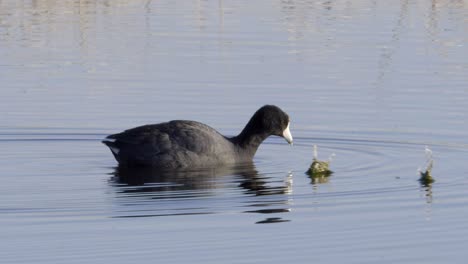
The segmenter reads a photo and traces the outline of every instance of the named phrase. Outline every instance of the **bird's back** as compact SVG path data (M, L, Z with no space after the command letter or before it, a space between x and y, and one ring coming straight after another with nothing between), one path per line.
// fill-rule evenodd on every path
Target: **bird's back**
M177 120L169 122L132 128L121 133L110 135L102 142L109 147L120 165L137 166L148 166L171 169L175 168L198 167L203 167L220 164L233 163L237 162L236 148L229 140L212 128L204 124L194 121Z

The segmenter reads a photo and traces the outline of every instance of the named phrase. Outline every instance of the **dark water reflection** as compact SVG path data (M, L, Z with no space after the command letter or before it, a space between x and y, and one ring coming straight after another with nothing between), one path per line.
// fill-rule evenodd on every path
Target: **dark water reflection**
M420 183L421 185L421 191L423 195L425 198L427 204L429 204L433 203L433 190L432 183Z
M261 209L243 211L247 213L272 214L290 212L290 208L278 208L278 206L288 206L289 200L288 195L292 193L292 173L287 176L285 182L278 186L278 179L260 174L253 163L242 164L242 165L207 168L192 170L178 170L168 171L149 168L140 168L116 167L109 182L118 194L117 199L123 199L124 203L133 205L130 211L138 211L139 202L141 198L155 200L170 200L174 202L178 200L201 199L208 197L215 198L217 192L227 190L235 186L243 192L237 195L249 197L264 196L270 195L276 197L272 200L264 200L260 202L252 201L242 207L260 207ZM173 213L147 214L120 215L115 217L136 217L184 215L221 213L216 211L194 212L194 208L184 208L188 211L181 214L180 210ZM286 220L279 221L268 221L268 223L276 223L285 222ZM132 198L138 202L131 202Z

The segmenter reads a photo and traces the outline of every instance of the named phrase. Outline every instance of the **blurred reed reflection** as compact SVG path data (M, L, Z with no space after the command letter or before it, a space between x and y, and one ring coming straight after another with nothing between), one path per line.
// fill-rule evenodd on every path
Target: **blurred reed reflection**
M234 1L219 1L212 3L205 1L180 1L176 3L172 1L128 0L55 1L51 0L24 0L20 1L0 1L0 40L14 40L24 44L41 43L45 46L58 36L63 39L64 35L69 39L80 38L80 45L88 45L87 41L101 37L99 32L104 33L110 29L114 29L117 17L128 16L127 25L120 25L122 33L135 34L131 30L143 31L148 37L156 33L168 33L159 23L163 23L179 21L183 27L189 27L204 31L214 30L214 34L222 35L228 33L230 24L235 25L229 15L242 12L246 7ZM389 4L383 2L379 3L371 0L352 1L303 1L283 0L271 6L272 10L262 11L279 12L280 29L288 33L289 53L304 52L310 49L310 36L321 36L329 48L336 48L338 33L344 22L361 19L363 14L367 14L371 17L379 13L379 9ZM434 42L447 38L447 31L456 31L465 21L464 13L456 10L468 8L465 0L449 1L410 1L404 0L390 6L395 15L395 28L381 32L389 35L388 41L393 42L411 28L406 18L408 14L416 10L423 13L425 28L430 40ZM278 21L272 20L268 26L276 28ZM179 10L192 10L190 17ZM463 41L463 37L453 40L458 42ZM248 3L253 7L262 4Z

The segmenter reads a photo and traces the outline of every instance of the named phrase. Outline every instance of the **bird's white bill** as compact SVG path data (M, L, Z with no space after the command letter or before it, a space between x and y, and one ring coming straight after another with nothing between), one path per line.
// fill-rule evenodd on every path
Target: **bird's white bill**
M291 144L293 143L293 138L290 131L289 126L289 122L286 128L283 132L283 136L288 143Z

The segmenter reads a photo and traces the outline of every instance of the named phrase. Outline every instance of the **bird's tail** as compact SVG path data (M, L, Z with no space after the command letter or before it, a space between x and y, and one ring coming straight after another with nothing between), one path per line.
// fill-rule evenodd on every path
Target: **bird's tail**
M114 138L106 137L105 139L101 141L104 144L109 147L111 151L116 158L117 160L117 155L119 154L120 150L119 145L118 147L117 140Z

